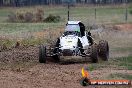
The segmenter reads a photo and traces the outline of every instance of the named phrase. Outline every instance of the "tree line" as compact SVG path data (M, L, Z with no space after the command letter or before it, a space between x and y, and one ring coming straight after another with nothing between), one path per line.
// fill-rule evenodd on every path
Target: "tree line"
M68 3L75 4L83 4L81 3L88 4L118 4L127 3L131 3L132 1L132 0L0 0L0 6L15 6L16 7L25 6L40 5L60 5Z

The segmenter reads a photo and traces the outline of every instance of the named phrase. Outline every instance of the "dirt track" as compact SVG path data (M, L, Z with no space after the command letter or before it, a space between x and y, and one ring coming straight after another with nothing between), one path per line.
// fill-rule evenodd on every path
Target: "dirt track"
M38 46L29 46L31 47L26 47L14 48L10 50L6 51L0 52L0 63L1 61L0 68L0 84L1 88L83 88L80 84L79 82L81 78L81 68L84 67L89 66L91 63L88 62L86 63L60 64L54 63L50 61L45 64L40 64L38 61ZM91 72L91 78L102 78L107 76L111 73L127 73L132 74L132 71L130 70L121 70L117 68L110 68L106 66L105 68L95 70ZM127 88L126 86L115 86L117 87L105 86L102 87L98 86L99 87L91 86L85 88ZM110 45L113 45L114 40L110 40ZM114 53L116 58L116 53L114 52L112 52L113 56L110 57L114 57ZM110 33L114 36L113 32L109 32L108 30L108 33ZM117 45L113 46L111 47L117 47L115 46ZM123 54L121 53L119 52L119 54ZM103 30L102 33L104 33ZM122 42L121 40L120 42ZM108 72L109 70L109 74ZM131 87L127 87L129 88ZM126 55L127 57L127 54Z
M0 86L2 86L2 88L82 88L82 87L79 82L80 82L81 76L81 68L84 67L88 66L90 63L82 63L66 64L68 65L63 64L59 64L51 62L47 62L46 64L42 64L38 63L37 55L38 53L38 48L36 47L28 47L30 48L20 49L22 48L17 49L13 49L12 51L1 52L1 56L0 60L4 61L6 58L6 60L5 64L1 65L0 70ZM94 70L96 71L91 72L91 78L100 78L105 75L108 75L108 69L106 66L106 69ZM110 68L109 71L114 72L115 71L116 73L116 68L114 71L110 71L112 70ZM92 86L88 87L86 88L96 88ZM128 73L132 74L132 70ZM101 87L95 87L98 88L103 88ZM124 72L126 71L121 71L121 70L119 71ZM117 72L119 72L118 70ZM119 86L118 88L120 88Z
M52 62L47 62L46 64L42 64L38 63L37 54L38 56L38 48L36 47L31 47L24 49L18 48L20 49L14 49L10 51L2 52L1 53L1 57L0 59L2 63L3 61L8 64L7 66L3 65L3 68L1 65L0 76L0 86L4 86L1 88L65 88L70 88L72 85L72 88L80 88L81 86L79 83L80 77L81 79L81 68L86 64L70 64L68 65L56 64ZM25 63L30 63L27 65L23 64ZM20 61L20 64L16 64L19 63ZM21 62L22 60L22 64ZM17 66L14 66L15 65Z

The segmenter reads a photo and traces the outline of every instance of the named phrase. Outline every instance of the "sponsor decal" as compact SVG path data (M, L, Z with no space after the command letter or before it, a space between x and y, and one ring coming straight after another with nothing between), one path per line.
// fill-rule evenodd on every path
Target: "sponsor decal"
M80 82L82 86L95 85L131 85L131 81L129 80L96 80L90 79L90 76L88 70L87 70L83 68L82 69L81 74L82 72L82 78Z

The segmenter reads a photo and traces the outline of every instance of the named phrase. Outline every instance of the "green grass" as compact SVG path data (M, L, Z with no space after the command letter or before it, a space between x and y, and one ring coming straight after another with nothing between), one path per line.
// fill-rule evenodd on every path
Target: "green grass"
M47 43L46 39L41 39L43 38L39 39L41 38L35 39L36 38L31 38L29 39L24 39L20 41L22 42L20 42L22 46L28 46L41 45L42 44Z
M127 56L129 57L123 57L111 59L110 57L110 60L105 62L104 61L100 61L100 62L96 64L92 64L88 65L88 69L91 71L98 70L96 69L110 68L116 68L114 67L118 68L116 67L120 68L118 69L122 68L130 70L132 70L132 56Z
M21 33L32 32L41 31L45 29L57 29L59 27L64 27L65 23L66 25L67 17L67 7L57 6L59 7L47 6L42 6L41 8L44 9L44 17L46 17L50 14L56 15L60 15L63 20L61 22L57 23L11 23L7 22L8 14L9 16L10 12L14 12L29 11L34 12L38 9L36 8L40 8L41 7L37 6L35 7L31 7L13 8L1 8L0 11L0 35L20 35ZM94 7L89 7L83 6L85 7L71 7L70 10L70 20L81 20L85 25L92 24L101 24L114 23L112 24L119 23L124 23L125 21L125 9L122 7L106 7L108 6L101 7L97 7L97 18L95 21L95 11ZM128 18L128 22L132 22L132 15L129 14ZM128 10L132 10L132 6L131 8L130 6Z
M5 39L0 41L0 46L2 46L4 45L8 48L6 49L10 49L15 46L17 42L19 42L21 46L33 46L42 44L46 43L45 44L47 43L47 39L41 38L37 38L31 37L33 38L23 39L20 41L15 40L13 39L14 40L10 39Z
M105 7L97 7L97 16L96 23L123 23L125 22L125 9L122 7L116 7L110 6L112 7L103 6ZM89 22L94 21L95 21L95 17L94 14L95 16L95 11L94 7L89 7L83 6L85 7L71 7L70 10L70 17L71 15L70 19L73 20L80 20L86 23L86 25L89 20ZM56 15L60 15L63 19L67 20L67 7L57 6L59 7L48 6L50 7L46 6L45 6L40 8L45 9L44 10L44 15L45 17L49 15L50 14ZM12 11L16 11L14 12L19 11L19 12L22 11L33 11L34 13L35 9L39 8L40 7L35 6L37 7L30 7L26 8L28 7L20 8L2 8L0 11L1 15L0 13L0 19L4 19L0 21L1 22L6 21L8 14ZM132 22L132 16L130 15L128 17L128 22ZM132 7L128 7L128 11L130 11L132 8ZM127 13L129 14L131 13Z
M9 49L14 46L15 46L16 41L8 39L5 39L0 41L0 46L4 46L3 45L7 47Z
M61 22L57 23L11 23L7 22L8 16L11 13L9 12L14 12L29 11L34 12L38 9L36 8L40 8L41 7L37 6L35 7L30 7L12 8L1 8L0 11L0 35L4 35L2 34L9 35L15 35L13 34L19 35L20 33L33 32L40 31L46 29L57 29L59 27L64 27L65 23L66 25L67 17L67 7L57 6L59 7L47 6L42 6L41 8L44 9L44 17L46 17L50 14L56 15L60 15L63 20ZM85 25L92 24L101 24L114 23L112 24L119 23L124 23L125 21L125 9L122 7L112 7L114 6L108 7L107 6L101 7L97 7L97 18L95 21L95 11L94 7L89 7L83 6L85 7L71 7L70 10L70 20L81 20ZM132 15L129 14L128 18L128 22L132 22ZM132 7L129 7L128 11L132 10Z
M129 80L132 80L132 75L131 74L127 74L117 73L119 74L116 73L114 74L110 74L108 78L116 79L115 78L117 79L118 78Z
M132 70L132 56L127 56L129 57L125 57L115 58L113 61L114 64L120 67L124 67L129 70Z
M0 33L9 33L7 34L11 33L24 32L33 32L40 31L46 29L55 29L59 27L61 27L65 24L59 23L0 23Z
M90 64L89 66L88 64L88 69L89 71L93 71L99 68L98 64Z
M132 47L115 47L117 48L113 48L112 51L117 52L119 51L122 52L120 51L125 52L127 51L132 52Z

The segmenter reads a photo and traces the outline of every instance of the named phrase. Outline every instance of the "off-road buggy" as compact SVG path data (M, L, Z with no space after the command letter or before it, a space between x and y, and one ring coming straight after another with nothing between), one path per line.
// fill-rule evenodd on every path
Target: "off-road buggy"
M47 57L51 57L57 62L59 62L62 56L64 57L68 56L75 57L79 57L83 59L83 58L88 59L92 60L91 61L91 62L96 63L98 62L98 57L100 57L103 59L101 60L107 61L109 57L109 46L107 41L103 40L99 41L99 44L96 44L91 35L91 33L86 31L85 28L84 24L82 22L78 21L68 21L68 23L66 25L65 31L62 35L62 36L59 37L54 45L48 46L40 45L39 50L39 62L42 63L46 63Z

